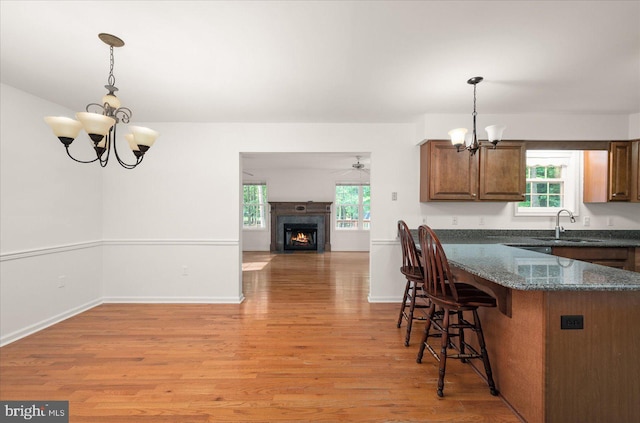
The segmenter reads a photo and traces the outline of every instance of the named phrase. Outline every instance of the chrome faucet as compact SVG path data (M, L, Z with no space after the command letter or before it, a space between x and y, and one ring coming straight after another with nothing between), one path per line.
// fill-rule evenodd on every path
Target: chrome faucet
M564 232L565 231L564 227L561 227L559 222L560 216L560 215L563 211L568 213L571 223L575 223L576 221L574 216L572 212L566 209L563 209L559 210L556 217L555 236L556 239L560 239L560 233Z

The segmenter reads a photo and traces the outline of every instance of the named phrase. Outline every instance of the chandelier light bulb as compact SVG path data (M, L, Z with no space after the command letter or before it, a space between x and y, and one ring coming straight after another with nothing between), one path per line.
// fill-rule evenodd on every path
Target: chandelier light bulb
M78 136L79 132L82 128L81 122L67 117L59 117L49 116L44 118L45 122L50 126L54 133L60 140L64 144L67 146L71 144L74 139Z
M485 130L486 131L488 136L488 140L495 146L496 144L502 140L502 136L504 131L507 127L503 125L492 125L486 127Z
M468 131L466 128L458 128L452 130L448 132L449 137L450 136L452 144L455 146L461 146L465 144L465 137Z
M103 96L102 100L102 104L108 104L112 109L116 109L120 108L121 104L120 100L112 93L108 93L107 95Z
M159 133L151 129L145 127L135 126L130 126L130 130L132 131L135 142L139 148L141 152L146 152L154 143L156 139L159 135Z

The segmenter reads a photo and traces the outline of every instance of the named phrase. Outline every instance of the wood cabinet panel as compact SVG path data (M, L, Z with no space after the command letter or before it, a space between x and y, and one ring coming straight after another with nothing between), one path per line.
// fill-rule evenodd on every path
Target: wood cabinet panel
M547 325L545 341L546 349L546 380L545 403L546 419L537 421L560 422L628 422L637 421L640 411L640 385L637 379L640 369L637 353L640 347L637 325L629 323L640 320L640 292L597 291L593 292L547 292L545 304ZM560 323L562 315L582 315L584 319L584 330L562 330Z
M608 161L608 151L587 150L583 152L584 164L583 203L600 203L607 202L608 197L607 193L608 189L607 179Z
M480 160L479 179L479 198L483 200L523 201L525 196L524 194L526 187L526 177L525 173L526 165L526 152L524 143L514 142L501 142L495 149L490 143L481 145L479 153Z
M511 141L503 141L494 149L490 143L482 143L478 153L472 156L467 151L457 152L456 148L447 140L430 140L421 146L420 201L520 201L524 199L525 183L526 150L523 142Z
M636 140L632 142L632 153L631 176L631 202L640 202L640 140Z
M639 187L637 166L638 158L637 147L633 141L611 141L608 151L584 151L584 172L583 199L584 203L605 202L616 202L639 201L638 185Z
M431 141L421 145L421 201L442 200L475 200L477 195L477 161L475 157L464 153L458 153L455 147L448 141Z
M635 249L624 247L552 247L552 253L553 255L612 267L633 271L635 270Z
M631 143L626 141L615 141L610 143L609 158L609 201L629 201L631 197Z

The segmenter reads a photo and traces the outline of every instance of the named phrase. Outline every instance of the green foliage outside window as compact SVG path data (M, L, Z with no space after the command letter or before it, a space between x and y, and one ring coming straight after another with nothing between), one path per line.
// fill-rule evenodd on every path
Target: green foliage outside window
M266 184L255 183L257 184L243 184L243 228L265 228L266 224L267 188Z
M337 185L335 196L336 228L341 229L356 229L361 228L366 229L370 228L370 185Z
M563 206L564 193L563 191L562 170L562 166L527 166L526 171L526 176L527 180L526 184L525 201L519 203L519 207L537 208L544 207L558 208Z

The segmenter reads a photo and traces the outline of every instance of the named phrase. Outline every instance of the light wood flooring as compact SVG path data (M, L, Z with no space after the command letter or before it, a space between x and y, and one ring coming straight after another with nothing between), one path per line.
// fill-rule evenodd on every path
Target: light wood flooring
M500 398L491 396L485 382L467 365L451 359L448 364L444 399L436 397L437 362L428 355L420 365L415 362L422 325L415 323L411 347L403 347L404 328L395 328L399 304L368 304L368 253L335 252L320 254L291 254L245 253L243 268L245 301L240 305L198 304L104 304L0 349L0 400L70 400L70 423L181 422L312 422L519 422ZM403 291L404 280L398 275L398 291Z

